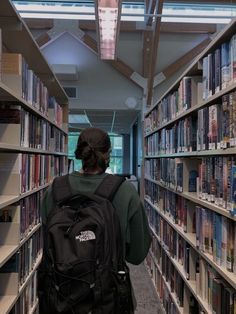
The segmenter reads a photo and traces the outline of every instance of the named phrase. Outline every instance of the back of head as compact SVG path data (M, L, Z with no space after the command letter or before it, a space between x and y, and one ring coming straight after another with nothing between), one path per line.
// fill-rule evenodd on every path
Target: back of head
M76 159L82 159L82 165L84 172L97 171L101 172L105 172L106 169L109 165L109 159L111 143L108 134L102 130L98 128L91 127L86 129L82 131L78 139L77 146L75 151L75 155Z

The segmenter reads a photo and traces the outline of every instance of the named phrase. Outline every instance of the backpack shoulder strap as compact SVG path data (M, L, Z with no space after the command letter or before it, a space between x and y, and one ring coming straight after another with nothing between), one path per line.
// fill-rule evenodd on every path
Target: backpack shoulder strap
M126 179L122 176L120 176L109 174L107 174L96 190L95 193L97 195L107 199L110 201L112 200L115 194L119 187L125 180Z
M73 196L73 193L70 184L69 180L69 176L67 173L67 175L56 177L53 181L52 185L52 189L53 197L56 202L56 203L60 203L69 198Z

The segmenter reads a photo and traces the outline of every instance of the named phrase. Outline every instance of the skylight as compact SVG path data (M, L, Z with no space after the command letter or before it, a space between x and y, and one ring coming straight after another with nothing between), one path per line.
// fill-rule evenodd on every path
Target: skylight
M57 0L45 1L30 1L12 0L20 14L24 18L49 18L66 19L89 20L95 20L95 15L94 2L90 1L82 2L83 1L67 0L61 1ZM236 5L226 5L228 4L221 5L178 3L165 3L163 7L162 17L162 21L171 22L214 23L222 23L224 24L229 23L232 18L236 16ZM144 14L145 10L145 6L143 2L123 2L122 7L121 20L132 21L143 21L149 16Z
M69 123L74 124L90 124L90 122L86 114L69 114Z

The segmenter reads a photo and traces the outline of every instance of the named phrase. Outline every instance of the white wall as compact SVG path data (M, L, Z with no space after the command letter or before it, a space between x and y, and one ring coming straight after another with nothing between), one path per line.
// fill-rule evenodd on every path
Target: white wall
M156 70L155 73L158 73L164 69L169 65L175 61L201 42L209 36L205 34L179 34L163 33L160 35L160 39L158 47L157 60Z
M68 33L64 33L61 37L45 46L42 51L49 63L56 64L77 64L79 73L79 82L62 82L65 86L78 85L79 95L79 100L73 100L69 102L71 108L92 109L96 108L103 109L126 109L125 100L129 97L137 97L139 105L138 109L141 109L142 89L137 86L121 74L110 65L102 61L88 48ZM155 74L159 73L207 37L209 35L203 34L177 34L163 33L160 37ZM118 45L118 57L139 74L142 74L142 55L143 51L142 34L137 32L120 33ZM175 81L188 65L186 65L176 73L169 79L165 81L154 89L153 98L155 104L159 98ZM91 31L87 33L96 40L96 33ZM35 37L39 36L39 31L33 31ZM40 33L44 32L41 29Z
M142 58L143 50L142 37L141 33L133 32L131 33L120 33L118 45L118 57L135 71L141 75L142 73Z
M70 102L70 107L72 108L89 109L99 108L100 109L109 109L113 108L118 109L127 109L125 102L126 99L131 96L141 99L142 97L142 90L122 75L112 68L112 66L100 60L97 55L68 33L65 33L53 42L43 47L42 51L46 58L50 64L77 64L79 75L79 81L72 84L78 84L79 90L79 100L73 101ZM69 81L65 85L72 85Z
M209 36L205 34L161 34L160 39L157 57L156 74L157 74L164 70L167 66L171 64L185 54L190 50L196 46L206 38ZM184 66L170 78L166 80L161 84L154 89L153 98L155 104L157 101L165 92L176 80L191 63L191 61L186 65Z

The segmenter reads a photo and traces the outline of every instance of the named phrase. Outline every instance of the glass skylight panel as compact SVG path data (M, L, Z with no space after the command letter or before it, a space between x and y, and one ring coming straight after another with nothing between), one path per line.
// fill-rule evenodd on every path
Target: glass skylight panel
M93 3L74 2L72 1L68 2L62 1L39 1L35 2L31 1L14 1L15 6L18 11L23 18L49 18L68 19L95 20L95 11Z
M14 3L21 16L25 18L57 18L85 20L95 20L95 14L94 1L85 1L87 2L72 0L68 0L60 1L56 0L46 1L25 1L15 0ZM162 22L181 22L204 23L228 23L232 18L236 16L236 5L220 5L202 4L176 3L165 3L163 7L162 18ZM148 16L144 14L145 12L145 7L144 2L123 2L122 5L121 20L126 21L144 21Z
M236 16L236 6L230 5L212 5L206 4L202 5L186 4L169 4L164 4L162 15L163 13L162 21L167 22L175 22L210 23L225 23L223 24L229 23L232 18Z
M88 115L82 114L69 114L69 123L74 124L90 124L89 120L87 116Z
M141 5L135 5L128 3L130 4L122 4L121 16L121 20L126 21L144 21L144 18L145 8L143 4ZM134 15L135 14L137 15Z

